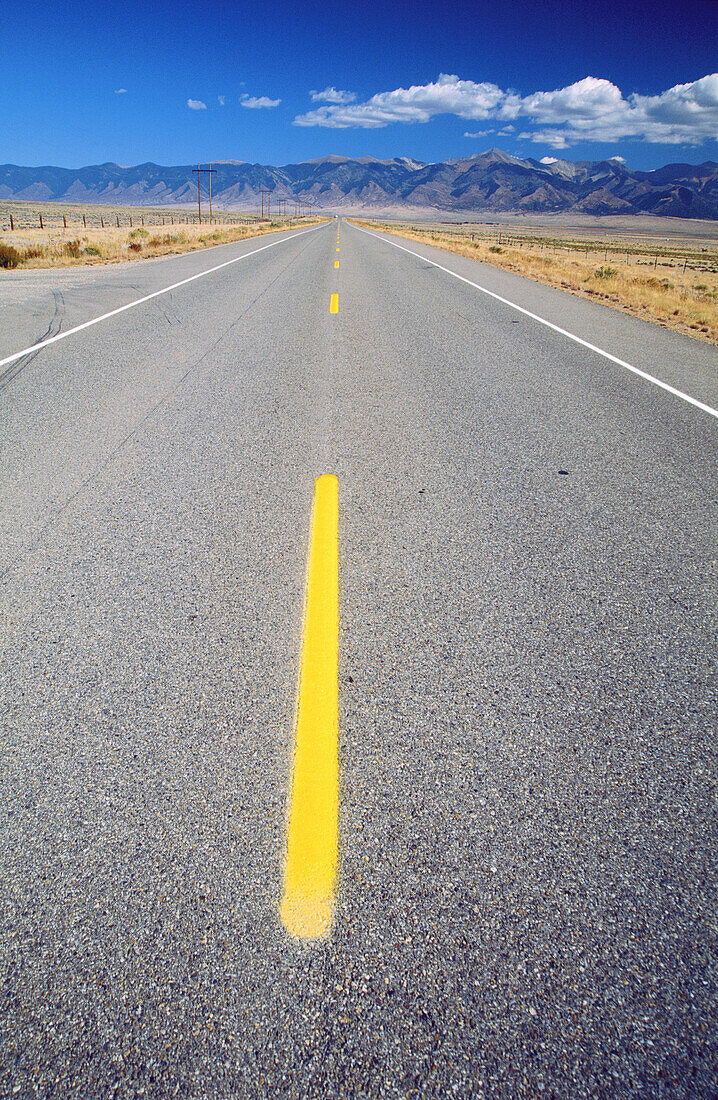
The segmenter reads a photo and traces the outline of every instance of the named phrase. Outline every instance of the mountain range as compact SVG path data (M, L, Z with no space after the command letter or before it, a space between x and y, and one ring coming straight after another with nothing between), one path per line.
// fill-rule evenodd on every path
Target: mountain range
M427 164L405 157L383 160L370 157L352 158L334 155L278 167L235 161L216 162L212 190L216 209L257 209L260 188L272 191L272 203L287 198L290 212L294 201L329 212L429 211L526 213L647 214L718 220L718 164L709 161L699 165L677 163L647 172L630 169L620 159L576 162L558 158L521 159L494 148L478 155ZM0 166L0 199L164 206L197 202L196 165L165 167L150 162L128 168L112 163L79 168Z

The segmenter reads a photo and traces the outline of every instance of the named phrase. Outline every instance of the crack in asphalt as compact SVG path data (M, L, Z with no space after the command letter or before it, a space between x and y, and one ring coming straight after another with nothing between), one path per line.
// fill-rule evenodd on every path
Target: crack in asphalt
M53 290L54 311L47 328L45 332L36 338L35 344L39 344L49 338L56 336L61 332L63 319L66 309L63 292L59 290ZM0 394L4 391L25 369L37 356L42 349L38 348L21 359L9 365L5 371L0 374Z
M169 294L166 307L163 299L158 298L154 300L158 310L161 315L170 327L172 327L183 324L174 306L171 294ZM171 317L170 313L174 314Z
M185 382L247 315L284 274L302 255L310 243L306 242L295 256L289 259L280 269L276 276L261 289L238 316L229 324L217 338L187 369L181 376L153 406L134 424L132 428L110 452L64 501L51 510L49 518L37 534L0 572L0 579L4 579L29 554L35 551L41 544L50 529L65 511L85 490L94 481L108 468L148 421L152 418L159 409L169 403Z

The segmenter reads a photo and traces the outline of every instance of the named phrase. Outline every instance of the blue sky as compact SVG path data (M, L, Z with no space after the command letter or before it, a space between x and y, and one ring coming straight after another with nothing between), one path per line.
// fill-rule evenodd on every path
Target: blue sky
M671 161L718 160L718 76L718 0L521 0L463 3L389 2L362 9L358 3L301 2L290 5L198 0L173 3L133 0L93 3L52 0L7 0L3 7L3 79L0 91L0 162L74 167L101 162L178 164L230 158L278 165L332 153L439 160L477 153L494 145L521 156L563 156L575 160L622 156L631 167L649 169Z

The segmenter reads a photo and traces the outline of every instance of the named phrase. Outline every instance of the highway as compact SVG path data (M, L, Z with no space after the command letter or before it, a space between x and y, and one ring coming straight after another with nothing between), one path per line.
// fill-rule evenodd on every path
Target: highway
M101 267L0 275L0 738L3 778L0 817L0 1095L12 1097L705 1097L718 1094L716 836L718 356L713 346L429 246L369 232L343 220L172 258ZM321 822L326 851L318 920L299 919L290 892L302 889L302 798ZM331 733L313 741L311 710ZM313 576L323 589L314 626ZM338 613L331 602L338 547Z

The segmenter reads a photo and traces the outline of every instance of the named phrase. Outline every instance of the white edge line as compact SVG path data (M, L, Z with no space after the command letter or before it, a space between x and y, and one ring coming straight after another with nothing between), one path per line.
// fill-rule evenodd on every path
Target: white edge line
M271 242L250 252L222 263L115 309L40 342L0 360L0 369L26 355L34 353L50 345L112 317L214 272L241 261L272 247L315 231L325 226L321 224L311 228Z
M632 365L545 319L483 287L430 259L376 233L355 225L351 227L378 239L422 260L487 295L590 350L619 366L646 380L714 417L718 418L718 410L696 399Z

